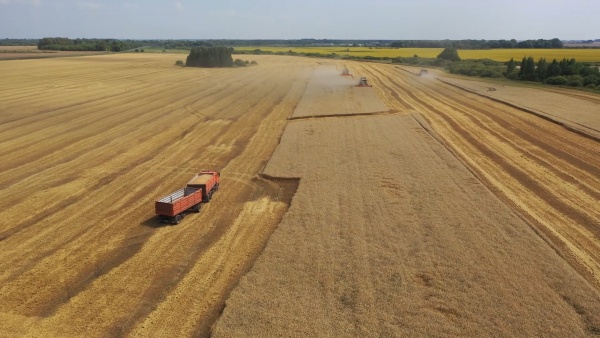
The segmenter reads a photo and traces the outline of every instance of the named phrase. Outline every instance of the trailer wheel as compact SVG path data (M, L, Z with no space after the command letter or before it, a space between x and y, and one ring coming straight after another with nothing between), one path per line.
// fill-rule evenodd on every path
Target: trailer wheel
M214 187L214 191L217 191L219 188L219 184L216 184Z
M179 214L173 217L173 224L179 224L181 222L182 218L183 217Z
M199 203L197 204L193 206L192 206L191 210L196 213L199 213L201 210L201 203Z

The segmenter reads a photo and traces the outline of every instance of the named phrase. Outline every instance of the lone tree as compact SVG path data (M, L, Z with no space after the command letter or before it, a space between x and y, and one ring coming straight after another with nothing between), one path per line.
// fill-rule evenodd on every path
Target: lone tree
M514 58L511 58L509 62L507 64L507 68L506 73L509 74L516 70L516 61L515 63Z
M447 47L437 56L437 58L446 60L455 61L460 61L461 59L458 54L457 50L455 48L451 48Z
M222 46L218 46L214 47L198 47L192 48L186 60L186 66L197 67L205 67L209 68L218 67L232 67L233 65L232 53L233 49Z

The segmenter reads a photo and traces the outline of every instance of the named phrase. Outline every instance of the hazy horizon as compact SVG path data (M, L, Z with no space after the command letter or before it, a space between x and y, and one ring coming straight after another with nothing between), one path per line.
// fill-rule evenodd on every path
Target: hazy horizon
M106 0L84 1L38 0L0 0L0 31L4 38L35 38L50 37L136 39L293 39L406 40L515 39L519 40L536 39L587 40L600 38L600 30L596 27L597 15L600 11L600 0L575 0L485 1L458 0L451 3L441 0L424 0L417 3L406 1L374 0L368 3L364 0L332 0L328 1L308 0L301 2L261 0L249 1L232 0L226 3L198 1L126 1Z

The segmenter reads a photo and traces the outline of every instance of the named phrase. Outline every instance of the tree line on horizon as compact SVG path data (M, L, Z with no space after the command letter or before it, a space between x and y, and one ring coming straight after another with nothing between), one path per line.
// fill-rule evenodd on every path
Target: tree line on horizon
M476 40L472 39L452 40L447 39L441 40L353 40L331 39L296 39L288 40L266 39L255 39L245 40L235 39L229 40L223 39L198 41L196 40L167 40L162 42L163 47L169 49L188 48L200 46L205 46L209 47L218 45L243 47L248 46L253 46L257 47L266 46L293 47L328 46L332 45L347 46L387 47L396 48L444 48L448 47L460 49L495 49L518 48L562 48L565 46L559 38L527 40L519 41L514 39L508 40Z
M244 47L245 46L254 46L258 47L265 46L296 47L325 46L335 45L346 46L388 47L395 48L444 48L448 47L460 49L495 49L518 48L563 48L564 46L561 40L557 38L548 40L542 39L518 41L514 39L508 40L475 40L471 39L455 40L353 40L327 39L299 39L285 40L269 39L265 40L261 39L240 40L238 39L228 40L224 39L210 40L174 40L156 41L157 45L166 49L186 49L202 46L210 47L219 45Z
M518 41L514 39L506 40L476 40L472 39L454 40L354 40L328 39L296 39L288 40L266 39L252 39L248 40L236 39L206 39L202 40L186 39L169 39L165 40L155 39L145 39L141 40L129 39L124 40L112 39L75 39L56 37L46 37L41 39L0 39L0 45L38 45L39 49L71 50L86 51L91 50L100 51L105 50L117 52L144 46L166 49L190 49L194 47L233 46L272 46L295 47L326 46L355 46L403 48L440 48L475 49L538 48L563 48L565 44L557 37L549 40L542 39Z
M57 37L51 38L47 37L39 40L37 44L39 50L45 50L76 51L101 51L120 52L140 47L145 45L145 41L141 40L129 40L107 39L74 39Z
M554 38L549 40L542 39L518 41L514 39L508 40L473 40L469 39L461 40L406 40L396 41L390 44L390 47L395 48L444 48L467 49L513 49L517 48L524 49L553 49L562 48L565 46L559 38Z

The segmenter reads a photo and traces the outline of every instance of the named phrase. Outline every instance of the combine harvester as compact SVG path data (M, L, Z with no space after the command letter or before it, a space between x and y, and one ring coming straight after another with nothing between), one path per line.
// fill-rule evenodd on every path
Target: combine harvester
M358 87L371 87L373 86L369 84L366 77L365 78L364 76L359 79L359 83L355 86Z
M342 70L341 76L348 76L353 77L353 74L350 73L347 67L343 67L345 68Z
M207 170L203 170L188 182L187 186L176 191L160 199L155 202L155 211L162 222L166 222L174 224L179 224L183 218L185 212L190 211L200 213L202 203L208 203L212 199L212 195L218 190L220 181L220 173L217 171Z

